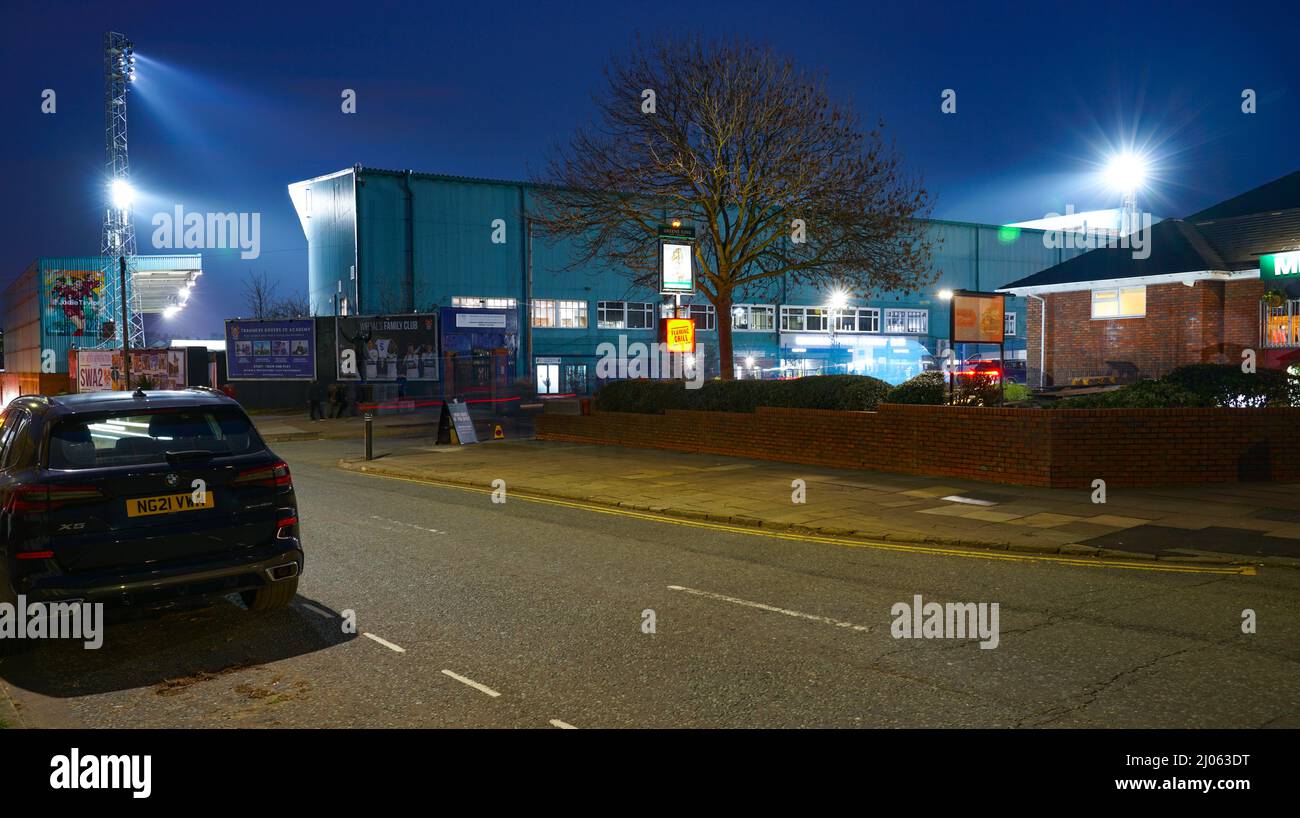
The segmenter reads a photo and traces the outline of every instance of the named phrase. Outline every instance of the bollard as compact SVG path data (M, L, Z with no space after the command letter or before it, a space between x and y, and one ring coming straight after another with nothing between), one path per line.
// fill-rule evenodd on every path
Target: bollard
M368 462L373 459L373 451L372 447L373 441L373 414L369 412L364 413L365 435L365 458Z

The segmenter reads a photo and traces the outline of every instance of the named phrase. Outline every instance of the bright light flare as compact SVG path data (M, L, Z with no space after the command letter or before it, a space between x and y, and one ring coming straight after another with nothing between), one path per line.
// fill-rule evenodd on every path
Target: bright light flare
M115 209L126 211L130 208L135 198L135 192L131 185L123 179L115 179L111 183L109 188L110 200Z
M833 310L842 310L847 306L848 300L848 294L841 290L835 290L830 295L828 301L828 306Z
M1125 192L1135 191L1143 187L1148 175L1148 163L1144 158L1130 151L1114 154L1108 161L1103 174L1106 184L1114 190Z

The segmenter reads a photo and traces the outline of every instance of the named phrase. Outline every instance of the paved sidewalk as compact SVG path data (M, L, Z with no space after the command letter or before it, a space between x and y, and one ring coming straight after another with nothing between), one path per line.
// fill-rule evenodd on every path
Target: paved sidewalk
M1300 567L1300 486L1258 483L1160 489L1109 489L1106 504L1093 504L1091 491L1018 487L964 480L821 468L710 455L568 443L516 440L455 447L410 442L373 461L341 460L342 468L485 487L502 478L510 490L686 517L798 532L914 543L986 547L1077 556L1105 556L1185 562L1245 562ZM794 480L804 480L806 502L794 503Z

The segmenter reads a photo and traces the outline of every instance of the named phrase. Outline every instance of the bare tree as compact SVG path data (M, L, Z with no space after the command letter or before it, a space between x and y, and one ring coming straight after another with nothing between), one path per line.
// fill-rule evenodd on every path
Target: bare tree
M672 217L696 228L696 289L716 308L722 378L732 378L731 310L735 297L749 285L764 285L779 277L864 297L883 289L918 289L936 277L929 269L931 246L920 221L933 206L920 181L903 172L899 155L882 137L883 122L864 134L850 107L830 101L821 76L810 76L765 48L739 43L707 43L698 39L635 45L631 58L606 69L606 87L596 96L597 120L553 153L543 177L538 222L544 234L571 241L579 249L573 267L599 260L625 272L638 284L657 287L659 227Z
M252 318L261 319L276 317L271 314L276 306L276 291L279 283L270 280L268 273L264 270L259 272L249 271L244 281L242 291L246 306Z
M300 292L296 292L287 297L276 301L272 305L267 316L271 318L288 318L309 317L311 313L310 302L308 298Z

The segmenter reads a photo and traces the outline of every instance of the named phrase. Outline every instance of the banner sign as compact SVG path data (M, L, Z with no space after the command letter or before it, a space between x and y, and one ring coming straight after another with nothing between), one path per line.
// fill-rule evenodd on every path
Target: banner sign
M951 299L952 321L952 343L1004 344L1004 296L997 294L956 292Z
M131 375L132 387L140 386L143 381L149 389L165 390L180 389L186 387L186 353L184 349L147 349L131 351ZM87 350L74 350L76 357L76 388L78 392L121 390L125 388L121 350Z
M393 381L402 378L408 381L436 381L440 379L438 325L437 317L434 313L405 315L341 317L337 319L338 378L346 380ZM353 371L345 371L343 353L349 349L355 354Z
M315 355L315 323L313 319L270 319L266 320L227 320L226 325L227 372L229 380L314 380L316 376Z
M1262 255L1260 259L1260 270L1262 279L1274 279L1300 276L1300 251L1286 252Z
M112 318L106 314L104 276L102 270L73 270L47 269L44 273L44 324L46 334L50 336L99 338L101 321Z

